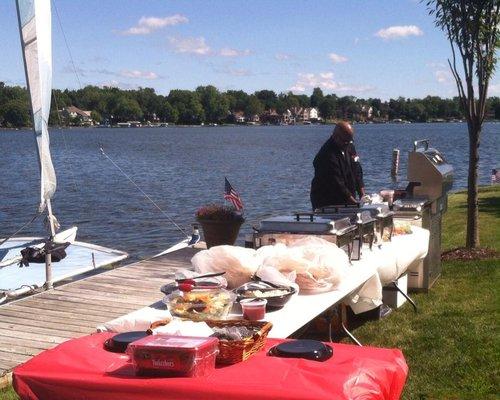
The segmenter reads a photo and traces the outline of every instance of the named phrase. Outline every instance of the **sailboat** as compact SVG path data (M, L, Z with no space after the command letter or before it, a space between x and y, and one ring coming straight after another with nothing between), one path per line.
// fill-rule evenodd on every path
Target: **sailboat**
M56 176L50 153L48 123L50 110L52 87L52 57L50 0L16 0L19 27L27 86L31 104L33 128L36 140L40 173L40 202L37 215L46 215L48 230L48 238L38 237L13 237L0 240L0 303L39 288L51 289L54 283L99 267L119 262L129 256L125 252L76 241L77 227L57 233L58 223L53 213L51 200L56 190L57 185ZM26 252L21 253L27 246L44 258L45 268L38 264L32 264L20 269L20 264L26 265L30 260L26 258ZM59 246L63 249L66 256L59 261L52 260L53 249Z

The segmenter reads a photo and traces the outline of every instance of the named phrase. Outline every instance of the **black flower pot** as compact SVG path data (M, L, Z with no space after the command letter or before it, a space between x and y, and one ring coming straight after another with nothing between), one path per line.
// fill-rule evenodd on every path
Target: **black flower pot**
M237 239L239 231L244 219L232 220L218 220L198 219L203 231L203 235L208 249L209 248L220 245L233 245Z

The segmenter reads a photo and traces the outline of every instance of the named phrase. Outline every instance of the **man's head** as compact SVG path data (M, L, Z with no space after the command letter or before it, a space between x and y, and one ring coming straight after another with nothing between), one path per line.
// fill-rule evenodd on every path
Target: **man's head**
M337 123L333 132L332 137L334 141L339 148L343 149L347 148L352 141L353 141L354 131L352 127L349 123L345 121L340 121L342 122Z

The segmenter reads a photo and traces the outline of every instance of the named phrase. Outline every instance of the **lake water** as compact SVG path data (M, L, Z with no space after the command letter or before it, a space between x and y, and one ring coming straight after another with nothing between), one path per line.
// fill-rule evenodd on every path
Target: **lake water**
M156 254L182 239L182 235L99 151L99 143L103 144L105 151L173 220L190 232L196 209L205 203L222 201L225 175L240 194L245 205L246 222L241 231L242 238L261 219L272 214L310 209L309 190L313 173L312 162L315 154L332 131L332 126L258 126L254 127L186 127L119 129L84 129L52 130L52 152L58 179L58 188L53 203L54 212L64 227L79 226L79 240L128 251L134 260ZM405 178L407 153L415 139L429 138L432 146L440 150L455 168L455 190L465 188L467 179L468 142L466 124L355 125L355 143L363 165L367 192L373 192L392 185L390 177L391 154L394 147L401 150L400 175ZM9 235L34 215L38 204L39 189L37 159L32 131L0 131L0 238ZM500 123L484 124L481 148L480 183L489 184L492 168L500 164L499 145ZM44 231L41 221L37 221L22 233L41 235Z

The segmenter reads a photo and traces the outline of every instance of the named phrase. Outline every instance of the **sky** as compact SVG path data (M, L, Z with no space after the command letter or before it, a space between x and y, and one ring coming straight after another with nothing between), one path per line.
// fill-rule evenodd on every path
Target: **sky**
M157 93L167 95L171 89L194 89L201 85L213 85L223 91L240 89L249 93L264 89L310 95L314 87L320 87L325 94L350 95L362 98L377 97L386 100L399 97L420 98L430 95L452 97L456 95L456 87L446 62L451 55L450 46L443 32L434 26L433 19L419 0L246 0L52 0L53 64L53 87L60 89L77 89L86 85L115 86L124 89L152 86ZM25 85L16 13L15 0L0 0L0 50L0 80L9 85ZM489 96L500 96L500 73L491 80Z

